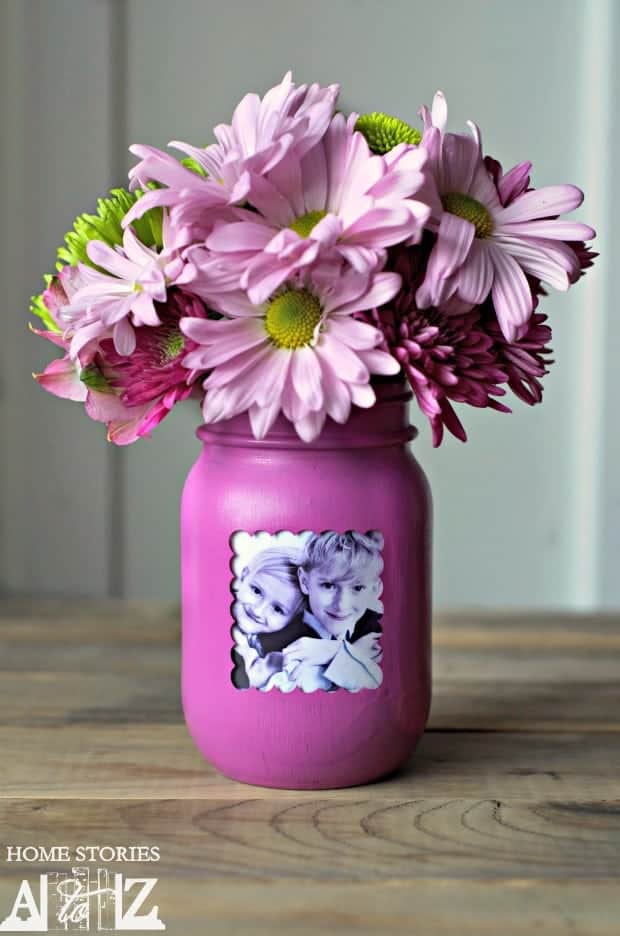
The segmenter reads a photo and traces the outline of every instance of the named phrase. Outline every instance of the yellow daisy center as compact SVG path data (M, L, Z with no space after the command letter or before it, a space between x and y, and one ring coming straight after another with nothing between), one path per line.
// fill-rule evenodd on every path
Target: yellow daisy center
M324 210L314 210L308 212L296 219L289 225L290 229L296 232L301 238L307 238L313 229L328 213Z
M265 328L273 344L280 348L295 349L308 345L312 340L317 326L321 318L321 306L317 298L305 290L297 290L291 289L279 295L272 300L267 310L265 320Z
M449 193L441 197L441 201L445 210L472 223L475 227L477 238L488 238L493 232L494 226L492 217L486 207L480 202L468 195L457 193Z

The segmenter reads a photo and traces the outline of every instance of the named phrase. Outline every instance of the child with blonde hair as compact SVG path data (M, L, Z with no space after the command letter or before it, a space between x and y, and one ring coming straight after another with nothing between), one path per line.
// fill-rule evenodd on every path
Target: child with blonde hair
M282 655L280 651L291 638L276 640L274 648L265 653L259 652L255 643L260 636L276 635L298 617L304 603L304 596L300 589L298 578L299 552L291 549L279 548L266 548L254 555L244 568L234 586L235 596L232 612L236 623L232 630L235 646L232 652L232 658L236 665L232 675L232 681L237 688L268 688L271 677L282 669Z
M307 692L315 688L345 688L353 692L363 688L376 688L382 683L380 636L382 630L379 622L383 608L380 600L383 536L375 530L365 534L350 531L343 534L328 532L311 536L306 544L298 572L300 588L307 597L308 608L302 614L307 633L286 646L283 652L284 672Z

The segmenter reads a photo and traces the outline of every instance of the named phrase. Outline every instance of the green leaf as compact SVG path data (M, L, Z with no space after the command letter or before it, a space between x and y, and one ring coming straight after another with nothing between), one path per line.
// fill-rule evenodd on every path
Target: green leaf
M92 364L80 370L80 380L90 389L102 392L114 392L112 388L102 373L96 365Z

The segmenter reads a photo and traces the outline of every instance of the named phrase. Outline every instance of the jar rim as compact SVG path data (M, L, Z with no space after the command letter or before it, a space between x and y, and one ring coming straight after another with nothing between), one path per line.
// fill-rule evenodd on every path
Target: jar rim
M383 408L398 405L403 411L413 395L403 380L396 381L392 378L382 381L371 381L376 395L376 402L370 408L363 408L353 405L347 422L341 425L328 417L319 436L311 442L305 442L298 436L292 423L280 414L267 435L261 440L255 439L251 431L247 412L219 422L199 426L195 434L201 442L223 445L257 448L282 448L303 450L337 450L363 448L379 448L405 445L418 436L418 429L412 426L397 413L387 414ZM364 425L364 421L377 415L379 408L382 414L376 427Z

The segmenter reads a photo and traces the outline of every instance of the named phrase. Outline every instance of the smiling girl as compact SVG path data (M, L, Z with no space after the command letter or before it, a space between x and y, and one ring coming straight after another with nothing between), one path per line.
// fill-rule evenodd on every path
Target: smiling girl
M266 688L271 676L282 669L282 654L276 651L263 654L257 651L257 638L261 635L273 634L285 628L301 611L305 599L298 582L299 555L295 551L281 548L267 548L256 554L244 568L234 588L236 599L231 609L236 623L232 633L235 643L233 658L237 665L233 673L233 682L237 688Z

